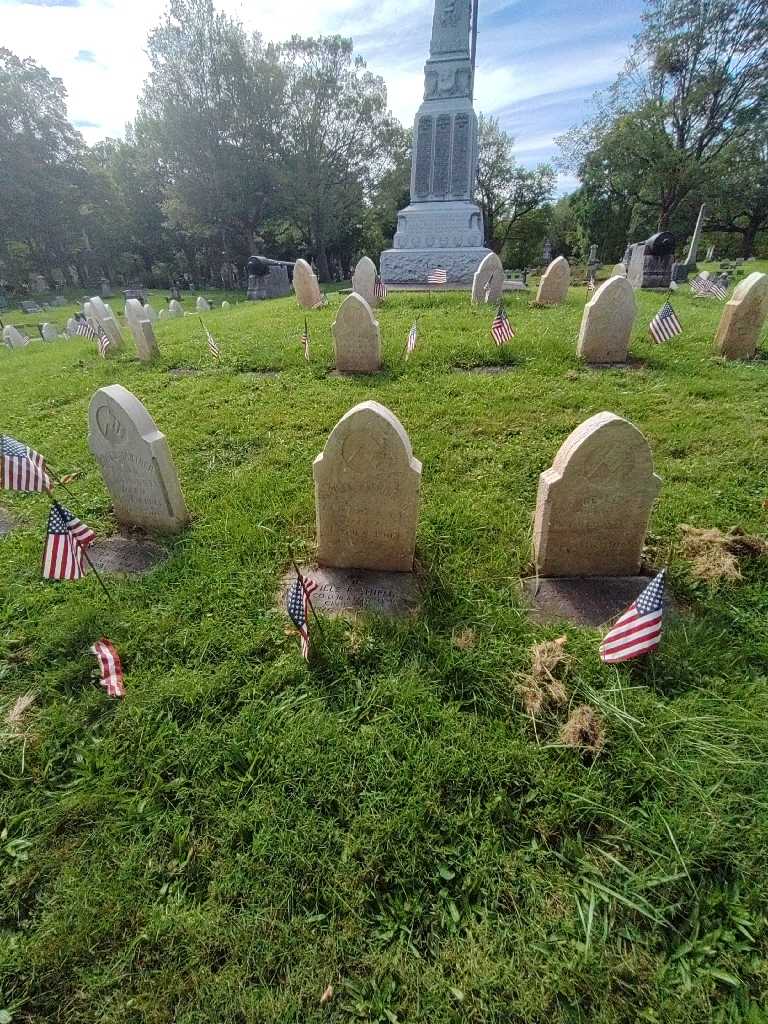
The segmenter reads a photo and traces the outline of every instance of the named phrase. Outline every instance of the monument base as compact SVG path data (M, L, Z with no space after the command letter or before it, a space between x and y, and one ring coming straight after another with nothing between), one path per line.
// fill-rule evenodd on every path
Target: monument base
M447 274L447 288L454 284L470 284L480 262L492 251L483 247L466 248L394 249L383 251L380 256L380 273L383 281L388 285L418 285L425 286L429 272L437 268L445 269Z
M521 581L524 595L531 605L531 618L536 622L543 624L560 621L566 621L581 625L595 627L605 625L611 619L625 610L651 581L652 576L637 576L615 577L596 576L592 577L528 578ZM671 601L665 597L665 606L671 606Z
M418 584L415 574L408 572L390 572L350 569L342 569L304 565L300 569L302 576L311 578L318 586L311 596L312 605L319 612L330 615L353 615L357 613L368 613L393 617L409 616L418 609L420 601ZM296 580L296 572L289 572L282 578L279 599L280 607L285 609L285 598L288 590Z
M168 558L167 550L148 540L138 537L113 536L95 541L88 551L89 557L98 572L107 573L136 574L144 574Z

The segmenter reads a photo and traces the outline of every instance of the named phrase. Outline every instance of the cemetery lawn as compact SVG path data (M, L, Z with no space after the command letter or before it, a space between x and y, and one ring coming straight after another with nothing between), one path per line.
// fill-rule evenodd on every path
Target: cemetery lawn
M470 307L468 294L392 294L379 312L386 369L376 378L332 379L331 325L340 297L308 315L312 361L307 367L299 341L305 314L288 298L204 315L223 352L220 367L211 362L197 317L156 324L161 360L148 368L127 352L105 363L84 339L0 351L0 430L43 452L58 472L79 474L63 501L101 536L115 531L109 498L87 444L87 407L97 387L119 382L140 397L167 436L194 521L168 548L170 559L147 577L107 580L116 602L109 604L93 578L58 585L39 579L47 506L41 495L0 495L18 527L0 541L0 1021L73 1024L327 1022L526 1024L768 1021L768 560L743 559L740 580L707 584L680 554L679 523L767 535L768 357L729 365L709 355L722 304L680 293L672 299L686 334L665 346L651 346L646 328L664 296L639 293L630 369L597 371L579 367L574 350L586 292L573 287L565 307L537 310L519 293L506 301L518 337L500 351L490 340L491 309ZM530 572L532 520L538 478L572 428L602 409L626 416L648 437L663 485L649 528L647 565L669 564L670 587L679 606L657 655L617 668L598 661L598 630L529 621L518 584ZM340 416L364 399L377 399L399 416L424 467L416 552L424 607L412 621L325 619L309 669L274 597L290 558L312 561L314 539L312 461ZM517 691L535 644L567 634L566 704L531 719ZM570 709L592 706L605 724L605 746L593 759L558 739ZM126 670L126 699L111 701L96 683L89 645L103 635L115 642ZM400 358L409 327L418 314L419 342L409 364ZM7 718L16 697L37 694L19 722ZM461 371L480 364L504 365L497 375ZM62 325L73 307L45 313Z

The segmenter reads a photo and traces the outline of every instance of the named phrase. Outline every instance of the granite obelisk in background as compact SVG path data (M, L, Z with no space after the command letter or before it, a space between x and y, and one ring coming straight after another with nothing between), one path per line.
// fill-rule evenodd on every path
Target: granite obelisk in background
M470 282L480 262L490 251L484 247L484 234L481 210L472 200L477 166L477 121L473 106L474 53L470 43L472 14L469 0L436 0L429 57L425 66L424 99L415 117L409 206L399 212L393 248L381 253L380 274L387 284L423 284L430 270L438 267L446 269L448 282Z

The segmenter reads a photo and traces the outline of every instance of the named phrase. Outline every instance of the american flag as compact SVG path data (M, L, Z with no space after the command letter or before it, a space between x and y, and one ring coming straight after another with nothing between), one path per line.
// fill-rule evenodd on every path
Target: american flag
M107 638L102 638L91 646L90 650L96 658L100 668L100 685L104 687L110 697L123 697L125 693L123 669L119 655L114 645Z
M492 323L491 330L492 336L497 345L500 346L515 337L515 333L504 308L503 303L500 302L497 311L496 315Z
M384 300L388 294L388 290L380 275L376 275L374 283L374 287L373 291L374 297Z
M78 580L86 574L83 564L83 552L95 539L95 532L57 502L53 501L49 517L47 537L43 561L43 577L56 580Z
M436 268L429 272L427 279L427 283L431 285L443 285L447 283L447 273L445 269L441 268Z
M51 490L51 480L46 470L44 457L39 453L8 436L2 435L0 439L0 486L7 490L23 492L46 492Z
M725 298L727 293L727 288L718 281L709 280L709 290L712 295L721 300Z
M668 299L651 321L649 325L649 330L653 339L657 344L669 340L678 335L682 334L682 327L678 318L675 313L671 304Z
M97 347L99 355L103 358L106 358L111 343L109 337L100 325L98 325Z
M727 290L718 282L698 275L691 282L691 289L697 297L706 297L713 296L720 299L726 298Z
M641 593L638 597L620 617L604 638L599 649L601 660L608 663L625 661L655 650L659 645L662 629L665 569L661 571Z
M327 293L323 292L321 297L318 301L312 308L315 309L326 307L328 304L328 298Z
M208 328L200 316L200 320L207 338L208 349L211 355L216 361L220 361L220 348Z
M418 332L417 324L415 321L410 329L407 337L406 350L406 361L410 354L414 351L417 342Z
M76 330L76 335L88 338L94 340L98 337L96 332L87 320L78 320Z
M317 583L309 578L297 578L287 593L287 611L290 618L296 627L301 637L301 653L305 660L309 660L309 651L310 647L307 614L309 595L317 589Z
M300 340L302 345L303 345L305 360L309 362L310 356L309 352L310 346L310 334L307 319L305 316L304 325L304 329Z

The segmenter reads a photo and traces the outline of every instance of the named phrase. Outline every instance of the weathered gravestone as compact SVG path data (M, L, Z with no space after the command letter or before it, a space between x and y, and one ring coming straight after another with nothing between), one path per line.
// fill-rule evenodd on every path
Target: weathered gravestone
M146 319L153 323L157 322L158 318L158 313L151 304L147 303L143 307L144 311L144 315Z
M559 449L552 466L540 475L534 526L535 565L539 576L630 576L638 573L651 508L661 486L660 478L654 473L650 448L642 433L632 424L609 411L591 417L574 430Z
M473 277L471 298L472 304L485 303L497 303L502 295L505 276L502 262L496 253L490 251L481 261Z
M422 464L413 457L410 441L400 422L388 409L374 401L366 401L354 407L336 424L327 441L323 453L317 456L313 465L319 565L331 567L410 572L413 566Z
M371 308L363 297L354 292L345 298L339 309L336 319L332 326L337 372L344 374L365 374L378 372L381 365L381 348L379 324L374 318Z
M94 296L83 306L86 317L95 319L109 339L111 351L119 351L123 345L122 335L112 312L99 296Z
M70 317L67 321L65 330L68 336L77 336L78 321L74 317Z
M623 262L618 262L614 267L612 271L611 276L619 276L626 277L627 273L627 269Z
M231 304L228 300L224 300L223 302L222 300L221 306L222 310L227 310L231 308Z
M714 347L716 353L728 359L751 359L755 355L763 326L768 316L768 274L753 272L736 286L730 300L725 305L716 333Z
M648 289L668 289L672 279L672 267L674 260L675 237L669 232L659 232L643 242L633 244L629 250L629 261L627 265L627 275L631 285L635 288Z
M162 322L170 318L170 311L166 308L161 308L158 314L158 321Z
M201 312L210 311L211 307L208 301L203 297L199 296L196 301L196 308L197 312Z
M295 262L293 277L293 287L299 305L306 309L315 308L321 301L321 295L317 278L309 264L304 259L300 259Z
M551 262L542 276L537 293L536 302L545 305L554 305L562 303L566 300L570 283L570 267L567 261L562 255Z
M362 297L371 308L375 308L379 300L375 293L375 286L377 275L376 266L369 257L363 256L357 263L352 279L352 285L353 291Z
M585 305L577 347L577 356L589 364L610 364L626 362L631 334L636 312L636 303L633 290L627 279L618 276L610 278L597 288L593 296Z
M2 335L3 341L6 346L13 349L26 347L29 343L29 338L24 335L14 325L7 325L3 328Z
M43 322L40 327L40 333L43 341L48 342L57 340L59 336L58 330L55 325L48 322Z
M184 311L180 301L176 299L172 299L168 305L168 312L170 317L183 317Z
M134 339L139 359L144 362L150 362L159 355L159 352L151 321L146 317L144 307L138 299L133 298L127 300L125 306L125 316Z
M129 391L119 385L112 385L98 390L92 398L89 409L89 447L100 466L107 487L112 497L115 515L121 526L173 533L182 529L188 521L188 514L165 436L159 430L143 404Z

